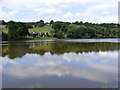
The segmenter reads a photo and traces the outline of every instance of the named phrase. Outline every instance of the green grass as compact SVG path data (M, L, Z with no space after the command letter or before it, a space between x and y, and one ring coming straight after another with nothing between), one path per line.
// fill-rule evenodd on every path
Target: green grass
M43 33L41 32L48 33L46 32L50 33L53 29L52 30L51 26L45 26L43 27L35 27L28 30L32 32L34 32L32 31L36 32ZM6 28L6 25L0 25L0 31L3 31L4 33L8 33L8 28Z
M48 33L46 32L50 33L53 29L52 30L51 26L45 26L43 27L35 27L28 30L32 32L34 32L32 31L36 32L43 33L41 32Z
M8 28L6 28L6 25L0 25L0 32L2 32L2 31L7 34L8 32Z

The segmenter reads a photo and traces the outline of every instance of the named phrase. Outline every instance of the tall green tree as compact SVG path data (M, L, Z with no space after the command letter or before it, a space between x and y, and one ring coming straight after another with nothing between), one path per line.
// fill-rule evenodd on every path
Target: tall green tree
M52 19L50 22L51 26L54 22Z
M87 28L85 27L81 27L77 25L72 24L70 25L69 26L67 32L67 37L71 38L75 38L73 39L78 38L82 38L85 34L85 32Z
M8 35L6 33L2 32L2 41L7 41L8 39Z
M35 26L42 27L45 25L43 20L38 21L40 22L36 22Z
M58 32L54 34L54 37L58 37L56 38L60 39L64 38L64 33L62 31L58 31Z
M7 24L4 20L0 20L0 25L6 25Z
M9 22L8 23L8 39L10 40L14 40L22 38L29 34L28 30L25 24L20 22L17 22L11 21Z
M63 31L65 34L68 28L69 23L68 22L64 22L58 21L56 22L54 22L52 26L52 28L56 31L54 32Z

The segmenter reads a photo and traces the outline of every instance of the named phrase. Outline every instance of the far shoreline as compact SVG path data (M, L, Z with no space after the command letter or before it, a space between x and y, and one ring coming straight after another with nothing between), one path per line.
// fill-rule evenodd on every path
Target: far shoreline
M52 37L50 38L26 38L15 40L10 40L2 41L2 42L15 41L25 41L34 40L32 41L37 40L57 40L55 41L59 40L57 41L62 40L79 40L92 39L90 40L95 39L120 39L120 38L115 38L117 37L113 38L82 38L74 39L68 38L60 39ZM119 43L119 40L118 41Z

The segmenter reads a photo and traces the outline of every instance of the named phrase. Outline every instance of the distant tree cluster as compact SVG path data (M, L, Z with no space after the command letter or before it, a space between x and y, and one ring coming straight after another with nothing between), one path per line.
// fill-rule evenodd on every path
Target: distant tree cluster
M120 31L120 25L118 24L108 23L110 24L106 23L100 24L89 23L87 22L83 23L82 21L80 22L77 21L72 23L66 22L56 21L58 22L54 22L52 25L53 30L54 29L52 32L54 37L61 38L67 38L65 37L74 39L81 38L115 38L120 36L118 35Z
M3 20L1 20L0 23L0 25L5 25L8 29L8 34L7 34L3 32L1 33L4 35L0 35L3 37L3 40L15 40L19 39L24 38L27 36L25 35L29 35L28 29L36 27L45 27L43 26L48 25L54 29L51 32L51 34L47 33L40 33L41 37L55 37L59 39L66 38L76 39L83 38L119 38L120 36L120 24L112 23L101 23L103 24L84 22L80 21L80 22L78 21L70 23L71 22L56 21L55 23L52 19L50 22L46 22L46 23L42 20L35 22L16 22L12 21L6 22Z

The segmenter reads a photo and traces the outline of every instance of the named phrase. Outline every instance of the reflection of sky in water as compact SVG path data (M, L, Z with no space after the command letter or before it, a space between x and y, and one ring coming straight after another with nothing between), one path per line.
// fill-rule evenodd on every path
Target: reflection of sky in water
M110 83L111 86L109 87L117 87L118 73L118 51L111 51L105 52L99 51L101 52L94 52L78 54L72 53L66 53L62 55L51 55L50 53L46 53L46 54L42 56L35 54L27 54L21 58L17 58L13 60L9 59L7 56L2 58L3 68L3 75L7 75L11 77L12 78L16 78L20 80L26 79L39 78L43 78L47 76L52 76L56 77L57 76L63 78L68 76L72 76L72 77L82 80L80 79L88 80L92 82L106 83ZM90 86L93 87L95 86Z
M0 56L0 89L2 90L2 58Z
M64 40L66 41L71 42L111 42L118 43L119 41L119 39L114 39L110 38L108 39L78 39L70 40L72 39L68 40Z
M111 42L118 43L119 41L119 39L113 38L115 39L111 38L105 39L107 38L103 39L57 39L53 40L55 39L47 40L33 40L35 41L31 40L25 41L28 42L33 42L46 41L63 41L68 42L66 41L71 42Z

